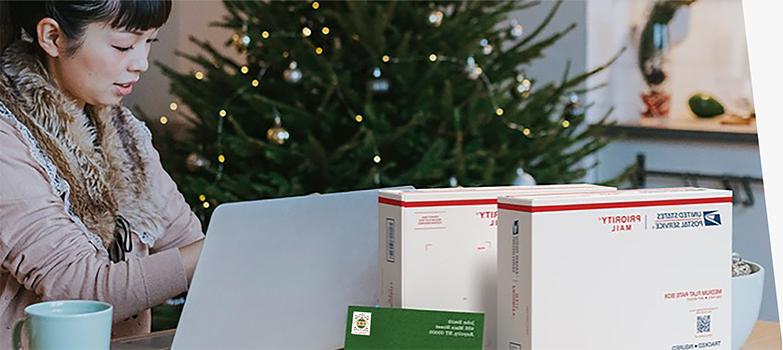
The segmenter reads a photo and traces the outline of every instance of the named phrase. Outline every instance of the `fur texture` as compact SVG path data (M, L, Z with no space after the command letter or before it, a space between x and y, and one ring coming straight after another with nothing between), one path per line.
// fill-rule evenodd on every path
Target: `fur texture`
M113 244L118 216L122 216L130 223L131 231L137 234L142 241L150 245L162 234L162 219L160 215L165 198L148 179L153 153L149 132L144 124L133 116L128 109L121 106L88 106L83 111L56 87L31 43L20 40L5 50L0 59L0 99L31 132L38 143L55 165L60 176L66 180L71 188L70 199L74 213L82 220L87 228L102 239L105 249Z

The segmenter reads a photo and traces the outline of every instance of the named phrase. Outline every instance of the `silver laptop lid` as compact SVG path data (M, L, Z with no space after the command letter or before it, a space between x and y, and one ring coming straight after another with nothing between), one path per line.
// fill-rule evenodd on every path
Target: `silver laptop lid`
M174 339L173 349L273 349L335 349L343 347L347 305L376 305L378 301L378 190L361 191L234 203L220 205L213 214L204 246Z

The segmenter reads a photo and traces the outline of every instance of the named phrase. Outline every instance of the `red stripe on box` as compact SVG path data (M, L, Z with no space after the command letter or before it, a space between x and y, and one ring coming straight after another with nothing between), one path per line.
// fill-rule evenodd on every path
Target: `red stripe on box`
M409 208L418 207L454 206L479 205L490 205L497 204L497 199L480 199L458 200L428 201L407 202L383 197L379 197L378 203Z
M535 213L536 212L546 212L565 211L582 210L603 209L626 208L660 206L683 205L705 204L718 203L732 203L732 197L717 197L715 198L679 199L665 200L641 201L602 203L579 204L563 205L535 206L518 205L503 203L498 203L498 209Z

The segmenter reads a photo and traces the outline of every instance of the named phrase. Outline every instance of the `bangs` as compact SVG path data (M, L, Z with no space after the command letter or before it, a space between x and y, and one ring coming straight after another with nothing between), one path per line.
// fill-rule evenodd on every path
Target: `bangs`
M144 31L155 28L159 28L165 24L169 17L172 5L171 0L109 0L111 17L110 26L115 29L125 29L131 31L139 30Z

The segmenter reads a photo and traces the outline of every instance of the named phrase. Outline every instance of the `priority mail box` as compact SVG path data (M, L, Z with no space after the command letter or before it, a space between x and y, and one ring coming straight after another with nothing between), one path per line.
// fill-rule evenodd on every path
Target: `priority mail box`
M609 191L589 194L540 196L533 195L499 197L498 256L498 349L657 349L676 350L731 349L731 276L729 265L732 254L732 195L731 191L694 188Z
M379 297L381 306L436 310L479 312L485 313L484 340L487 348L494 348L497 273L496 241L497 197L505 194L585 192L610 190L614 188L591 185L548 185L540 186L490 187L385 191L379 192L379 269L380 274Z

